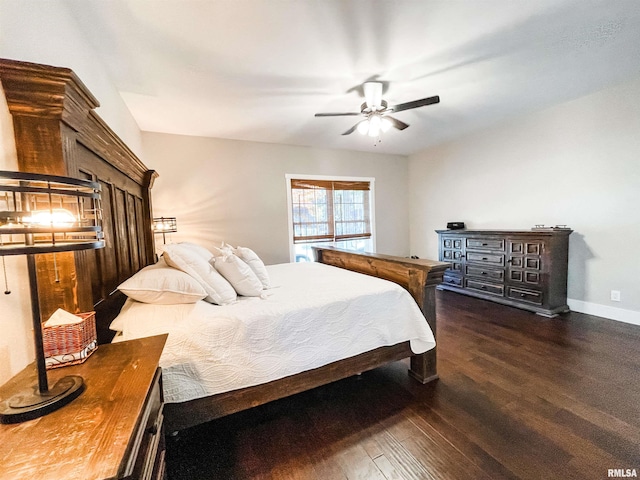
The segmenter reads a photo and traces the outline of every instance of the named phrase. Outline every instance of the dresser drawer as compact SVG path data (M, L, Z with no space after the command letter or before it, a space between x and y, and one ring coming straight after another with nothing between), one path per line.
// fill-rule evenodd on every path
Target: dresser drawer
M461 251L453 250L443 250L443 255L442 253L443 260L448 262L451 261L460 261L461 259L462 253Z
M470 279L465 279L465 285L468 289L482 292L500 296L504 296L504 286Z
M462 245L463 245L462 239L458 238L454 238L444 237L442 240L442 244L443 248L450 249L456 249L458 250L462 249Z
M520 288L509 287L507 294L508 298L540 305L543 303L543 297L542 293L538 291Z
M497 281L504 281L504 270L500 269L495 269L473 266L466 266L466 275L480 278L484 278Z
M469 263L485 264L488 265L504 266L504 255L498 254L485 253L473 252L467 252L466 258Z
M508 277L510 281L514 282L525 283L537 286L541 283L540 279L541 279L539 272L533 272L525 270L520 270L510 269Z
M466 238L466 249L472 249L493 250L504 251L505 247L505 243L504 239L497 239L475 238Z
M443 283L449 285L451 285L461 287L462 285L462 278L457 276L447 275L445 274L443 278Z

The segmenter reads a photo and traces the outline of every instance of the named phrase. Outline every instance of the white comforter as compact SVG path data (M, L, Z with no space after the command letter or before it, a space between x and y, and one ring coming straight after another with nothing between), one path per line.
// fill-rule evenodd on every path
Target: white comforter
M410 340L413 353L421 353L435 347L434 336L413 298L402 287L387 281L316 263L298 263L267 266L273 287L265 292L267 298L243 297L233 305L219 306L200 301L194 304L176 305L151 305L128 300L115 322L124 340L166 333L170 334L159 364L163 369L165 402L180 402L264 383L315 368L383 346L387 346Z

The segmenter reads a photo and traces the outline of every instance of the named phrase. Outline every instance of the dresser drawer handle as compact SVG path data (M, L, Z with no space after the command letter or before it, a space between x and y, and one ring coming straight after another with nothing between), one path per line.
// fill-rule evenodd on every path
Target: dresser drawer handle
M483 262L484 261L488 260L488 258L486 257L482 257Z
M489 244L486 243L482 243L482 246L486 246Z
M483 286L482 284L481 289L486 290L487 288L484 284Z
M483 271L480 273L483 275L487 275L487 272Z

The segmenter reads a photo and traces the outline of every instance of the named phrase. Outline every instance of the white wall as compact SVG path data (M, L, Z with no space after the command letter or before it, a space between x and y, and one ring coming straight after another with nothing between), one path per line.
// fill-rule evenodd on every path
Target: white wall
M97 110L100 115L134 152L141 154L140 131L117 91L110 82L105 68L96 61L96 56L83 38L77 25L61 2L24 0L0 0L0 57L17 60L71 68L102 104ZM9 284L12 293L8 296L0 293L0 385L34 359L28 280L25 257L5 257ZM12 121L6 106L4 93L0 91L0 169L17 170Z
M72 69L102 105L95 110L136 155L141 155L140 130L117 90L110 81L106 68L97 60L97 55L83 36L76 21L62 2L35 0L0 0L0 58L19 60Z
M10 291L10 294L2 293L0 299L0 346L0 385L7 380L34 358L33 340L31 324L29 292L26 259L23 255L0 257L0 269L6 268L6 284L3 270L0 274L2 292ZM7 107L4 94L0 85L0 170L17 170L17 158L13 130L12 118Z
M407 158L400 156L317 149L303 147L153 133L144 132L143 146L148 166L161 173L152 190L154 216L176 216L179 231L171 236L171 241L191 240L206 246L218 245L221 241L252 247L267 263L289 262L286 174L302 174L375 177L377 251L397 255L409 255L408 195Z
M447 221L465 221L468 228L528 229L536 224L566 224L575 230L570 239L568 294L570 307L575 310L640 324L640 200L640 79L596 93L416 154L409 157L411 248L416 255L438 258L436 229L446 228ZM610 290L621 290L621 302L610 301Z

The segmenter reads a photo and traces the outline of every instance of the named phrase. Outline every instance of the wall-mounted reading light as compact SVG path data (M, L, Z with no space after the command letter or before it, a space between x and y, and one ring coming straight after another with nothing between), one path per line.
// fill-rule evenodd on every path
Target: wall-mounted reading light
M170 233L177 232L177 219L174 217L158 217L153 219L153 227L154 233L162 233L163 237L163 243L166 244L166 233Z

